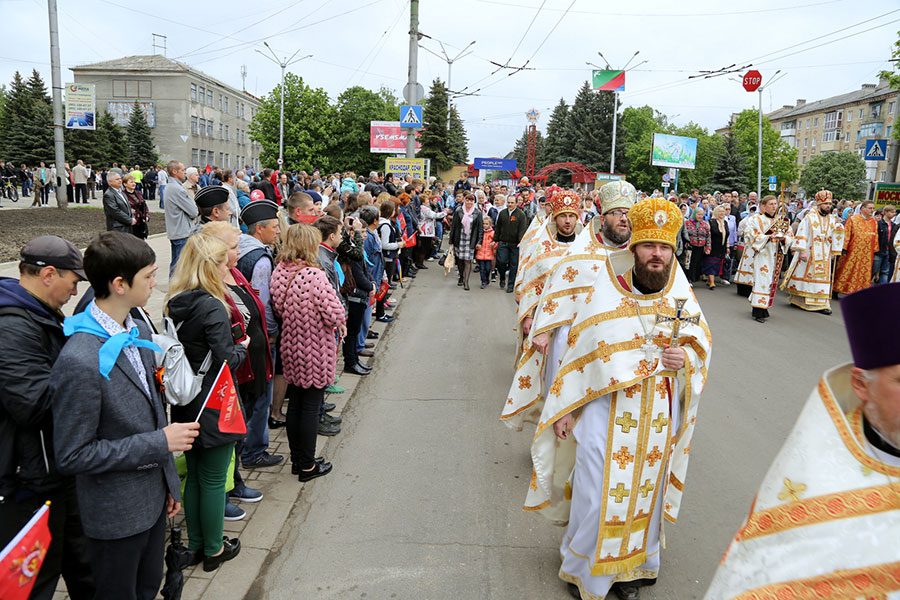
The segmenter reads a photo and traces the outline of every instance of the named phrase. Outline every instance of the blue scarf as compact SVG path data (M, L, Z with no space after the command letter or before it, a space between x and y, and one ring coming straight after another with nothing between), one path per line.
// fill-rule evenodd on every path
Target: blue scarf
M345 275L337 259L334 259L334 266L339 282L339 286L343 286L345 279Z
M109 374L116 362L119 355L125 347L132 346L148 348L156 352L162 352L161 348L155 343L139 338L139 329L135 327L128 331L111 336L95 318L91 313L93 302L82 312L65 319L63 327L64 334L68 337L79 332L88 333L106 340L100 348L98 354L99 372L105 379L109 380Z

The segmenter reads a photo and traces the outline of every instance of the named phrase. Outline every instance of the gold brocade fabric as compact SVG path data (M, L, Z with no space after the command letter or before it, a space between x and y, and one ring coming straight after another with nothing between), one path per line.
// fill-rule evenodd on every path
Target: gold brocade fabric
M845 231L844 248L848 252L840 258L837 264L834 287L834 291L843 294L849 294L871 286L873 258L878 249L877 222L875 218L865 219L862 215L858 214L850 217L845 224Z

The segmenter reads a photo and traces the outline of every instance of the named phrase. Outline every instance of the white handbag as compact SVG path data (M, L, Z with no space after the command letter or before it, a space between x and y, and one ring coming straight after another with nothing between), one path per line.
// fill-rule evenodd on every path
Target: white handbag
M212 362L212 352L208 352L198 372L195 374L185 353L184 347L179 340L177 335L180 324L176 327L170 317L165 317L163 321L162 333L152 335L152 341L161 348L161 352L154 352L156 368L162 372L157 376L157 381L161 384L164 395L169 404L176 406L186 406L200 393L204 377L209 370Z

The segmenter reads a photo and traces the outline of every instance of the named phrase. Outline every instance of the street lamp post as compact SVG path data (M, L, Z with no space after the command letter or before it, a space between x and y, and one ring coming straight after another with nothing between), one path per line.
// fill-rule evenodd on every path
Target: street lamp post
M283 162L283 137L284 115L284 97L285 93L284 86L286 68L291 65L313 56L311 54L295 59L299 49L289 58L285 60L279 60L277 56L267 42L262 42L272 55L271 57L257 49L256 51L266 58L273 61L281 67L280 100L279 144L278 160L279 170Z
M454 58L450 58L441 42L437 40L441 47L443 57L424 46L419 45L424 50L434 55L448 64L448 78L447 87L448 93L447 110L448 128L449 126L451 107L451 89L452 66L454 62L472 53L473 52L466 52L476 41L471 42L457 54Z
M774 83L781 70L779 68L772 76L766 84L758 88L758 144L757 177L757 197L760 201L762 198L762 137L762 104L763 100L762 96L763 90Z
M614 90L614 105L612 133L612 143L610 163L610 173L615 173L615 152L617 133L618 92ZM625 65L622 70L625 71L629 70L628 66L631 62L640 52L636 51ZM611 67L605 57L598 50L598 54L606 63L605 68L610 71ZM588 61L585 64L602 70L603 68ZM632 69L647 62L643 61L632 67Z

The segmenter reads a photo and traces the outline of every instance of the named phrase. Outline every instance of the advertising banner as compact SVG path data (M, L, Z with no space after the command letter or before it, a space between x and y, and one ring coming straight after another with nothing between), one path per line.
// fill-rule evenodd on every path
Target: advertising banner
M695 169L697 146L697 138L684 137L658 133L653 134L651 165L659 167L667 167L681 169Z
M406 148L407 133L410 129L402 129L399 121L370 121L370 152L375 153L380 153L401 154L405 152ZM421 132L417 130L416 133L417 140L416 145L416 151L421 150L421 145L418 141Z
M393 173L395 177L400 179L407 174L411 175L415 179L426 180L427 176L425 163L425 159L386 158L385 173Z
M474 158L474 168L478 170L516 171L517 167L517 161L513 159L487 158Z
M69 83L66 85L65 104L65 128L70 129L79 129L94 130L96 110L95 103L95 84Z
M107 104L107 110L113 117L116 124L123 127L127 125L133 110L134 102L129 102L109 101ZM144 113L147 123L150 128L155 128L155 106L154 102L148 101L137 102Z
M900 206L900 184L894 183L879 183L876 184L874 199L876 209L882 208L888 205Z

